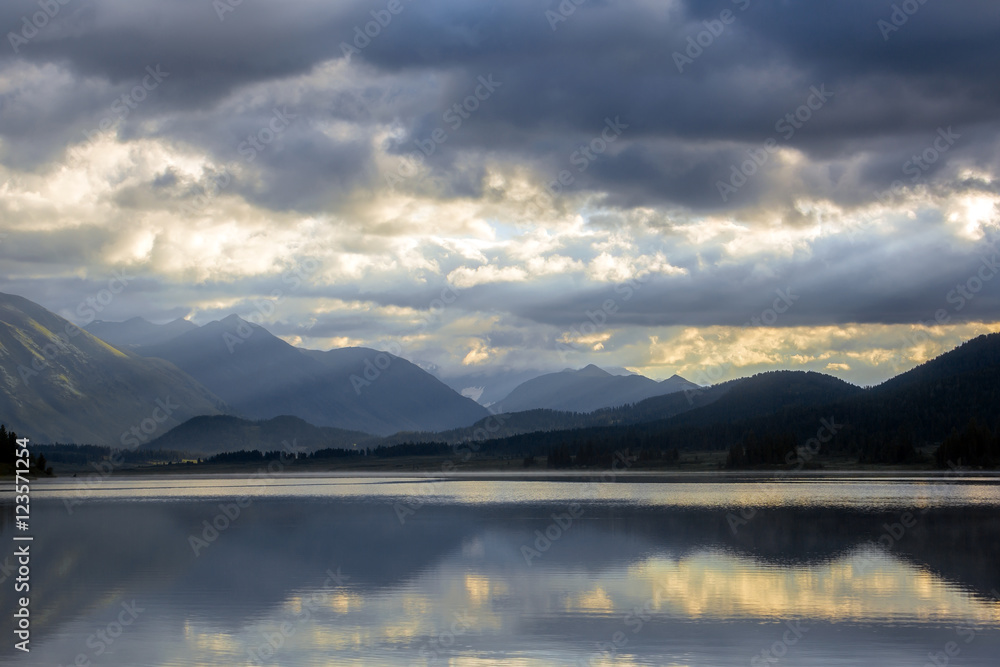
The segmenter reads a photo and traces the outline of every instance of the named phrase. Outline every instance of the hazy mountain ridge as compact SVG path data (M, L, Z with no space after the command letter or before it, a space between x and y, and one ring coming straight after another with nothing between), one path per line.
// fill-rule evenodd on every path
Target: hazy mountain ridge
M251 421L227 415L195 417L160 437L143 446L147 449L184 451L201 456L210 456L218 453L245 450L273 451L278 450L288 453L310 452L333 447L350 448L356 445L362 448L377 438L365 433L312 425L297 417L282 416L260 421Z
M773 371L708 387L696 387L654 397L633 404L581 413L539 409L512 413L498 413L467 428L435 433L400 433L387 438L387 442L439 441L453 443L475 440L507 438L532 433L570 432L582 429L611 429L649 423L669 423L676 425L729 421L737 417L754 417L797 406L823 404L840 397L863 390L831 376L799 371Z
M198 415L230 414L259 420L292 414L318 426L385 435L402 430L431 431L470 425L490 413L405 359L362 347L324 352L298 349L234 315L200 328L183 319L159 326L138 318L119 323L95 322L91 327L120 342L120 349L22 297L2 295L0 342L0 421L34 439L119 446L137 446ZM122 440L122 435L146 418L147 429ZM147 340L158 340L155 344L137 345ZM22 390L26 379L32 391Z
M917 446L936 446L951 434L976 421L1000 433L997 407L1000 403L1000 334L991 334L971 340L958 348L872 389L859 388L824 374L778 371L732 381L690 394L693 400L706 405L683 410L683 395L658 397L619 411L623 418L619 425L595 425L591 427L522 434L484 443L479 450L517 456L542 455L553 447L566 447L572 453L586 445L608 450L725 449L745 442L752 433L759 440L790 437L800 445L815 437L824 423L836 426L836 434L820 446L821 456L840 454L875 463L898 463ZM679 412L667 418L653 421L630 421L650 415L651 406L661 409L669 404Z
M112 322L97 320L84 327L85 330L104 341L120 349L131 348L162 343L197 328L196 324L185 319L179 318L164 324L154 324L140 317L135 317L123 322Z
M675 375L661 383L637 374L627 375L614 375L594 365L589 365L579 370L569 369L536 377L518 386L497 405L505 412L517 412L534 409L547 409L565 412L589 413L599 409L615 407L636 403L651 397L697 388L695 384Z
M411 442L483 442L483 451L536 451L542 442L575 446L584 441L617 446L726 447L752 432L809 438L821 419L842 419L845 430L829 448L865 452L888 444L935 444L973 420L992 428L1000 400L1000 334L983 335L875 387L863 389L819 372L773 371L702 388L677 376L659 383L639 375L613 375L595 366L534 377L513 391L503 407L528 399L580 406L597 399L614 401L669 387L672 392L589 411L542 408L494 414L403 358L363 347L323 351L296 348L234 315L199 328L181 319L161 326L136 318L104 328L129 345L152 336L167 340L123 351L75 327L62 318L21 297L0 294L0 421L33 439L121 446L160 438L159 449L183 449L185 438L196 452L217 453L222 442L243 448L272 448L280 424L318 447ZM224 413L236 415L228 420L194 420L172 434L166 431L196 416ZM122 436L144 419L153 429L124 444ZM169 408L165 419L149 419L160 405Z
M501 366L500 368L489 368L453 375L442 375L436 368L433 372L439 376L441 380L460 393L469 392L476 401L485 406L494 406L518 386L531 379L543 375L545 371L529 369L521 370L515 370Z
M140 355L167 359L222 397L244 418L267 419L281 415L297 416L312 424L384 435L403 430L440 430L470 424L488 414L485 408L463 396L407 360L388 353L366 348L347 348L323 351L296 348L268 332L233 315L188 332L162 344L137 348Z
M139 444L199 414L219 414L228 408L223 401L169 362L157 359L146 359L118 349L75 326L63 318L22 297L0 293L0 417L8 428L36 441L104 444L118 447Z

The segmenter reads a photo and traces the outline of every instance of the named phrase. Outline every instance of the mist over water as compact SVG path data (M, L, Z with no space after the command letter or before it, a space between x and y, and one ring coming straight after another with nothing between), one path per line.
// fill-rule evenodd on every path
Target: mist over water
M281 478L263 490L241 479L125 479L112 480L67 511L67 502L81 495L74 479L38 484L33 501L32 609L36 609L31 655L17 654L5 642L0 662L15 665L727 665L934 665L994 665L1000 644L1000 579L995 556L1000 550L1000 487L989 480L870 480L751 483L612 484L596 486L577 482ZM3 524L0 539L10 540L12 526ZM3 614L13 606L5 595Z

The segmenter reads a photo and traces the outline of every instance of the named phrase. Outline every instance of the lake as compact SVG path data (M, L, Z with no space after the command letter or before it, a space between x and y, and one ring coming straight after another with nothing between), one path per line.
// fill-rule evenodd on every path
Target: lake
M620 665L995 666L1000 652L1000 488L995 477L797 477L766 480L679 478L660 483L619 475L613 484L588 481L310 475L257 478L191 476L129 477L114 475L94 481L70 478L35 482L32 491L31 654L14 651L10 632L0 648L0 663L14 665L196 666L278 665ZM11 493L3 491L2 557L12 553ZM1 610L10 620L14 604L7 560Z

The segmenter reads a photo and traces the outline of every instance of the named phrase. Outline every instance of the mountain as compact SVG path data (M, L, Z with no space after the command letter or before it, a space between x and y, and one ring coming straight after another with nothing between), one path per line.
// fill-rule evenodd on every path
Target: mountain
M440 379L458 392L475 400L480 404L488 407L499 402L518 386L523 383L544 374L544 371L534 370L517 370L501 367L496 368L490 367L472 372L454 375L441 376Z
M296 417L282 416L262 421L251 421L229 416L204 416L193 418L143 446L143 449L181 451L202 456L210 456L218 453L245 450L300 452L310 453L324 448L350 448L356 445L363 447L375 438L369 434L326 427L316 427Z
M165 342L182 334L197 328L195 324L182 318L160 325L152 323L140 317L135 317L123 322L111 322L96 320L85 327L88 332L118 348L132 348L147 345L153 345Z
M687 387L680 391L652 397L631 405L596 410L587 414L543 409L494 414L468 427L435 433L400 433L386 439L387 444L438 441L452 444L471 440L502 439L520 435L550 433L554 439L575 438L574 433L610 432L617 428L668 429L709 426L780 414L793 409L828 405L832 402L865 393L862 389L831 376L812 372L792 371L775 371L737 379L709 387Z
M301 350L307 357L321 363L327 370L326 376L352 389L341 397L347 403L356 404L374 418L392 426L381 433L405 430L425 430L438 431L468 425L487 415L489 411L471 399L460 395L446 384L407 360L387 353L365 348L342 348L327 351Z
M701 389L686 392L690 409L672 411L671 425L706 425L731 422L780 413L792 409L826 405L865 394L863 389L832 376L814 372L786 371L766 372ZM650 416L663 413L679 401L668 401L668 397L657 397L637 406L635 418L643 414ZM689 402L688 398L700 398L698 403Z
M822 373L775 371L700 389L651 398L636 405L598 411L581 417L584 425L567 424L566 417L558 413L546 416L549 423L566 423L565 428L516 434L511 432L529 413L511 414L503 429L497 429L498 439L481 443L477 451L494 455L543 456L558 450L560 458L603 452L602 457L625 449L645 460L658 460L670 449L750 451L777 451L777 464L797 455L794 447L812 443L808 461L821 464L825 456L833 456L868 464L901 464L919 460L918 448L947 444L937 458L937 465L988 465L1000 462L1000 381L1000 333L978 337L941 356L871 389L859 388Z
M160 344L140 347L136 351L143 356L163 358L175 364L221 397L244 418L267 419L281 415L297 416L312 424L385 435L403 430L439 430L466 426L487 415L485 408L460 395L432 376L404 359L384 352L363 348L349 348L325 352L295 348L261 328L232 315L223 320L210 323Z
M676 375L660 383L640 375L614 375L594 365L589 365L581 370L566 370L537 377L521 384L499 403L504 412L515 412L538 409L588 413L602 408L619 406L639 402L650 397L679 392L689 389L698 389L696 385Z
M218 414L226 409L224 403L203 386L166 361L142 358L130 352L117 349L41 306L19 296L0 294L0 419L10 430L36 441L86 443L120 447L137 445L197 415Z
M964 428L974 421L1000 432L1000 332L977 337L952 350L871 389L863 402L853 402L844 406L849 416L872 434L881 432L890 436L899 434L912 439L917 444L929 444L942 441L954 431Z

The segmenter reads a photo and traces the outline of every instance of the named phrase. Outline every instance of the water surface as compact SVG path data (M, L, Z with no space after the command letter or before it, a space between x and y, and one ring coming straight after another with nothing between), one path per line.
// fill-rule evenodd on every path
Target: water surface
M17 665L358 665L917 665L995 665L1000 649L1000 570L1000 487L991 478L814 478L753 482L612 483L433 478L296 476L261 479L186 477L131 478L111 476L98 484L74 478L37 483L33 492L32 653L27 657L3 642L0 663ZM3 583L5 617L12 605L9 580ZM13 526L3 523L0 540L10 546Z

